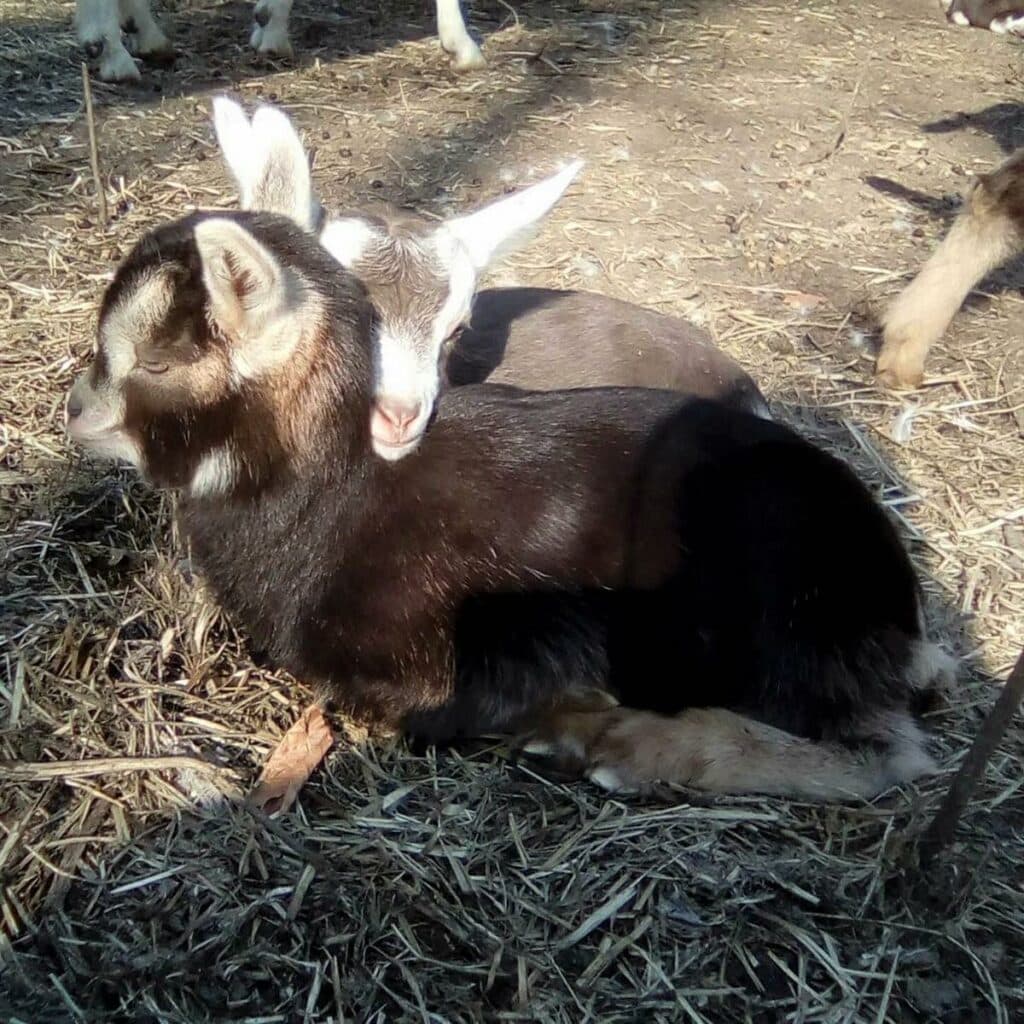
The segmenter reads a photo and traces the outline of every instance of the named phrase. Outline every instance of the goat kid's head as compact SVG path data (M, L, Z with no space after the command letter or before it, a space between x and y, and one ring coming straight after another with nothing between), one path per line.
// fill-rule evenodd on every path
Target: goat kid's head
M318 231L322 246L362 282L378 315L374 335L374 400L370 417L373 448L383 459L398 460L416 449L431 417L443 377L447 352L459 329L468 323L473 297L484 269L525 241L579 172L583 161L575 161L551 177L466 215L439 222L389 207L379 215L355 213L319 221L320 206L314 195L308 159L294 126L280 110L265 106L258 108L250 123L241 106L224 96L214 100L214 123L219 146L239 189L243 209L265 210L289 216L309 231Z
M94 455L128 461L157 486L184 488L192 497L213 497L262 486L282 464L293 468L318 449L314 439L318 410L334 410L362 392L362 403L356 410L365 444L370 376L370 308L358 283L340 276L335 265L310 236L282 217L240 213L221 215L197 213L157 229L142 239L120 266L101 303L93 362L74 383L65 405L69 437ZM344 350L343 298L347 283L352 300L345 308L353 344Z

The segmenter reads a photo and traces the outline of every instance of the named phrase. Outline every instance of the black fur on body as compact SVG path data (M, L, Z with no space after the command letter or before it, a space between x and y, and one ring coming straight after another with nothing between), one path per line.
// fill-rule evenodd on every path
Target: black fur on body
M323 684L350 710L432 740L513 727L535 708L586 686L606 687L628 706L667 712L698 705L728 706L808 738L863 739L867 716L906 707L912 702L911 662L921 634L918 586L897 535L880 508L846 467L783 426L712 402L657 390L607 388L533 394L502 386L468 385L446 393L421 449L395 464L373 457L369 436L371 311L358 284L309 238L279 217L232 213L233 219L314 287L324 312L307 345L272 379L239 384L199 407L174 390L157 400L149 385L126 384L126 423L144 453L143 466L157 485L182 486L207 452L228 440L237 454L240 473L227 494L182 497L179 516L198 563L225 607L280 664L307 681ZM229 343L208 323L193 233L198 215L152 233L123 264L104 302L109 311L153 265L170 267L178 282L175 331L155 327L145 344L165 356L209 363Z

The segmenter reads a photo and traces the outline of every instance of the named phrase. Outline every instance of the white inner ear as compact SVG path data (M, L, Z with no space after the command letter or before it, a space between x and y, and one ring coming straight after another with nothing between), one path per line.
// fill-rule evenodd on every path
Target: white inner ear
M213 218L199 222L195 230L195 236L204 270L204 279L212 296L221 302L238 305L247 310L265 306L279 297L280 270L274 257L258 240L235 221L224 218Z
M575 160L562 170L537 184L491 204L469 215L448 220L443 226L464 246L479 273L496 259L525 242L533 228L550 210L564 192L583 166L583 160Z
M319 318L320 305L299 280L291 280L271 252L239 224L226 218L213 218L199 222L194 231L203 269L203 280L208 293L213 317L232 343L231 358L233 367L241 377L250 379L282 364L289 358L304 335Z
M359 218L343 218L329 221L320 234L320 244L343 266L350 270L360 259L371 244L380 240L380 235L370 224Z

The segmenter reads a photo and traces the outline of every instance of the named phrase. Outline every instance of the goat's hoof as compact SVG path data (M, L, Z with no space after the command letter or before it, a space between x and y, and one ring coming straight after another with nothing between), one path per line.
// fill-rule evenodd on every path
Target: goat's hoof
M475 45L471 51L467 51L455 56L452 63L452 68L457 72L463 73L484 68L486 65L486 61L482 53Z
M295 55L291 42L287 37L275 32L268 28L264 28L257 25L254 29L250 41L250 45L260 56L278 59L290 59Z
M288 35L287 24L282 25L282 19L278 18L275 24L268 0L260 0L253 12L253 28L250 38L250 47L260 55L273 58L293 58L293 48Z
M881 371L876 371L876 379L878 383L884 387L894 390L914 390L921 386L923 379L923 373L910 377L898 377L894 370L883 370Z
M885 387L898 390L911 390L920 386L924 378L924 366L920 360L900 358L899 354L888 354L883 351L876 362L875 377L879 384Z
M608 793L623 793L636 792L635 787L626 784L620 775L615 769L605 766L597 766L589 769L586 776L596 786Z
M441 48L451 57L451 67L457 72L468 72L486 67L486 61L479 47L471 41L467 44L454 49Z
M113 83L136 82L141 81L141 74L135 62L126 49L123 46L113 53L106 53L98 68L98 76L101 81ZM110 49L103 44L105 51Z
M997 34L1010 34L1019 37L1024 36L1024 16L1018 13L1014 13L994 18L990 24L990 30Z

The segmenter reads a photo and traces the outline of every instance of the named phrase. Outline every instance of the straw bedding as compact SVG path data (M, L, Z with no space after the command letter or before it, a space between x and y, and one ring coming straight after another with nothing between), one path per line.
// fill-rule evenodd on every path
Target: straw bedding
M430 13L419 4L295 6L295 64L261 65L243 51L249 12L240 4L179 4L161 14L183 51L173 70L146 69L140 87L95 86L100 155L113 220L97 224L69 3L8 0L0 33L0 550L3 576L0 615L0 1017L14 1021L1014 1021L1024 1009L1024 846L1019 723L994 757L952 849L922 878L907 856L1024 640L1024 370L1019 267L1010 267L974 296L934 355L925 389L908 397L881 392L870 383L870 319L923 260L953 214L972 173L1024 141L1019 45L981 33L947 31L935 4L804 0L787 4L602 0L471 7L490 65L475 77L455 77L430 36ZM208 95L222 88L283 103L316 153L314 175L329 204L388 197L443 216L540 176L570 154L588 158L584 173L535 240L490 280L595 289L699 320L760 380L777 413L851 461L901 523L926 582L932 631L965 661L961 682L933 721L945 776L868 806L824 807L660 790L644 798L614 799L515 759L499 741L449 755L414 757L398 743L367 743L352 725L289 816L270 820L232 803L310 696L300 684L259 663L203 593L171 524L171 498L151 494L129 474L86 464L61 437L62 395L89 353L98 298L115 262L149 226L196 206L229 206L234 199L213 145Z

